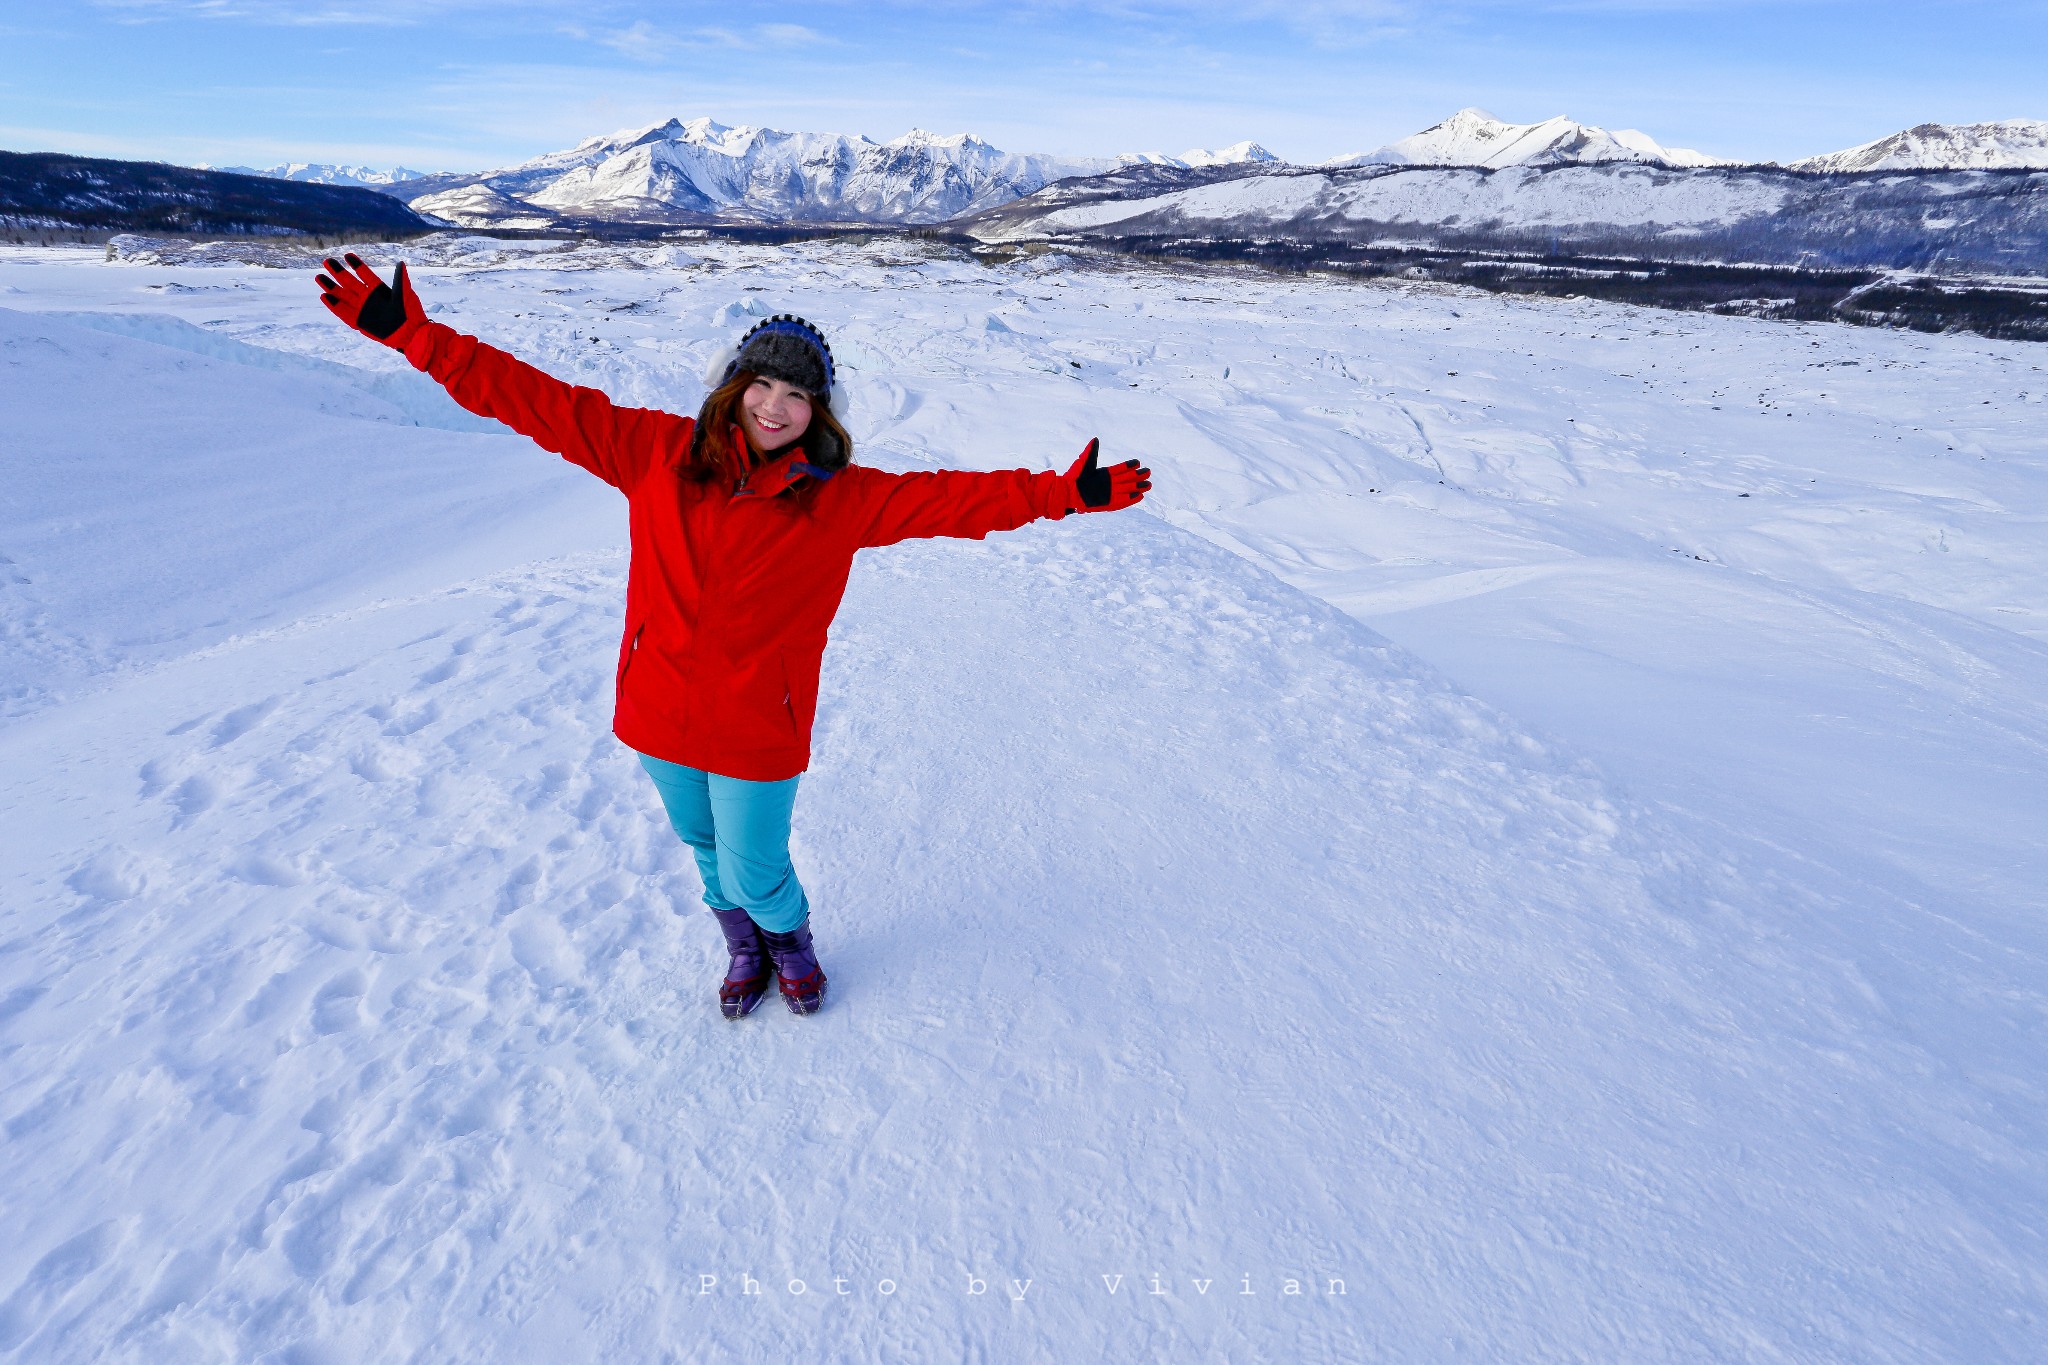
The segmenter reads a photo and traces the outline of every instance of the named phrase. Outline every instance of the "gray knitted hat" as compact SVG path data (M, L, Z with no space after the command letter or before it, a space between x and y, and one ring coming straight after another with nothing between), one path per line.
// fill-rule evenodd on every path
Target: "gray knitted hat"
M725 383L742 370L785 381L831 404L836 376L830 349L820 332L805 320L791 315L777 315L756 325L742 339L737 350L725 364L714 386Z

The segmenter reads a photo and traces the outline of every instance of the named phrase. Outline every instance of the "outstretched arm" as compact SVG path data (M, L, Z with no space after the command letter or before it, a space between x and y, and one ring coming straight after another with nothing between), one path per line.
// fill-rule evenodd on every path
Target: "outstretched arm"
M1150 487L1150 471L1134 459L1104 470L1098 465L1099 442L1093 439L1066 474L1017 470L986 472L946 471L894 474L857 466L840 477L854 476L862 499L861 546L881 546L919 537L982 538L994 531L1014 529L1038 518L1060 519L1071 513L1120 510L1138 503Z
M391 286L351 253L341 261L328 259L318 280L327 309L362 334L404 353L413 365L436 379L464 409L499 421L626 491L650 468L666 463L688 445L694 425L690 419L655 410L619 407L598 390L567 383L486 344L426 318L404 263L397 265Z

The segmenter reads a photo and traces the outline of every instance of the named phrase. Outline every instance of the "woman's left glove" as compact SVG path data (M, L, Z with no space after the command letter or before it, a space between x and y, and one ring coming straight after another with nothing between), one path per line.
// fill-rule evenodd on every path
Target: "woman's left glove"
M401 351L425 320L425 311L411 285L407 268L403 261L396 266L393 285L386 285L374 271L352 252L339 261L329 257L323 263L327 272L317 276L323 303L340 319L364 335Z
M1122 510L1143 500L1144 493L1151 488L1149 468L1141 467L1138 460L1132 459L1106 469L1098 466L1099 440L1091 439L1081 456L1063 477L1069 497L1068 513Z

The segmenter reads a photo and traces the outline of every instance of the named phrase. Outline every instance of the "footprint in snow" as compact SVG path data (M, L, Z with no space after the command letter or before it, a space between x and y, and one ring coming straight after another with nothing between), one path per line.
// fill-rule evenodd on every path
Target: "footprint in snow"
M11 1296L0 1304L0 1351L11 1351L37 1332L72 1289L111 1259L123 1240L121 1227L112 1221L103 1222L57 1247L39 1260Z
M105 903L124 901L141 894L148 881L136 860L124 850L113 848L97 853L73 870L66 882L71 889L91 901Z
M373 718L385 721L384 733L394 738L411 735L440 719L440 710L437 704L430 700L408 714L399 714L394 706L371 707L368 712Z
M239 738L253 729L275 710L279 700L273 697L232 710L216 725L211 738L211 747L219 748Z
M305 873L285 860L261 853L252 852L232 864L229 870L239 879L254 885L283 888L302 885L306 880Z
M362 1003L368 989L368 978L360 969L351 969L334 977L316 993L312 1005L312 1024L317 1033L327 1035L352 1028L363 1022Z
M502 917L515 911L531 902L541 877L541 868L538 858L528 858L512 871L504 883L500 893L498 914Z
M210 779L203 776L192 776L179 783L169 798L174 812L172 828L182 829L215 804L219 797L219 787Z
M451 648L449 657L440 664L429 670L419 678L419 686L437 685L458 675L462 670L465 657L472 652L475 642L473 636L456 641Z

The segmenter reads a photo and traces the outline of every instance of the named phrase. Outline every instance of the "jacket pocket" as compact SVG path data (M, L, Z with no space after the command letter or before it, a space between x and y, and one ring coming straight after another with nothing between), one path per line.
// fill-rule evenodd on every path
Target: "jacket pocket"
M779 659L785 684L785 705L794 733L799 739L807 742L815 720L818 680L816 671L793 664L788 652L779 652Z
M615 675L615 694L622 695L625 679L632 662L645 627L644 622L630 623L622 641L619 659Z

